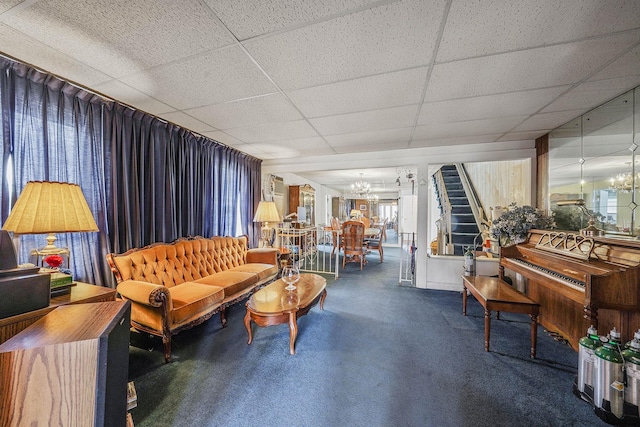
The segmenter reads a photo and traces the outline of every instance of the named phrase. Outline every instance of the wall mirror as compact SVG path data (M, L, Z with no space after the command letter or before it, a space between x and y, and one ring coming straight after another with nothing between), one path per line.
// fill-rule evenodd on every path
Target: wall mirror
M584 199L588 210L594 215L596 226L611 235L624 236L640 236L639 212L640 196L640 161L637 132L640 127L638 116L638 87L619 96L552 131L549 140L549 184L550 206L555 215L558 229L576 231L586 226L589 218L576 206L558 206L558 201Z

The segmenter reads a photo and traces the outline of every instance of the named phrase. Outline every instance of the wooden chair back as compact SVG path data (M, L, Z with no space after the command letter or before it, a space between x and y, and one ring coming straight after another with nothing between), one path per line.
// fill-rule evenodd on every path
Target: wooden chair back
M366 248L364 245L364 233L365 227L363 222L359 221L347 221L342 224L341 245L343 252L343 269L346 262L360 262L360 270L365 262Z

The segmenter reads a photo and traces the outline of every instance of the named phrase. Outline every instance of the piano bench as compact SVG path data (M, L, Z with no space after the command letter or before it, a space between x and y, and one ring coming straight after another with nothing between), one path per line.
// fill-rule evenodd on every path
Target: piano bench
M498 278L478 276L463 276L463 315L466 316L467 296L467 291L471 293L485 309L485 351L489 351L490 334L491 312L493 310L497 311L499 316L500 311L529 314L531 321L531 358L536 358L537 326L537 319L539 312L539 304L529 298L514 288L504 281Z

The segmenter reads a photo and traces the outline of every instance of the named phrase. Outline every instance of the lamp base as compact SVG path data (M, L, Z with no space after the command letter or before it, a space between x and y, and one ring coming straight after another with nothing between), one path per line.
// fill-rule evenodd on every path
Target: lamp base
M274 229L269 226L265 221L265 225L261 228L261 231L262 247L272 247L272 239L273 231Z

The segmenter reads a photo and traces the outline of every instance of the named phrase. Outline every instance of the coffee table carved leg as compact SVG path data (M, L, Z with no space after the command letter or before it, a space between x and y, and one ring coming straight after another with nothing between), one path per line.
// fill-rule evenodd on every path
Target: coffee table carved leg
M246 344L250 345L252 342L252 337L251 324L250 326L251 318L250 313L247 309L244 319L244 323L246 330L247 328L248 336L248 343Z
M531 358L536 358L537 335L537 315L533 314L530 315L531 319Z
M319 305L321 310L323 310L323 305L327 295L326 288L322 293Z
M289 315L290 340L290 354L293 355L295 354L295 349L294 349L296 337L297 337L298 330L297 325L297 313L292 311Z
M489 352L490 332L491 314L491 310L485 309L485 351Z

